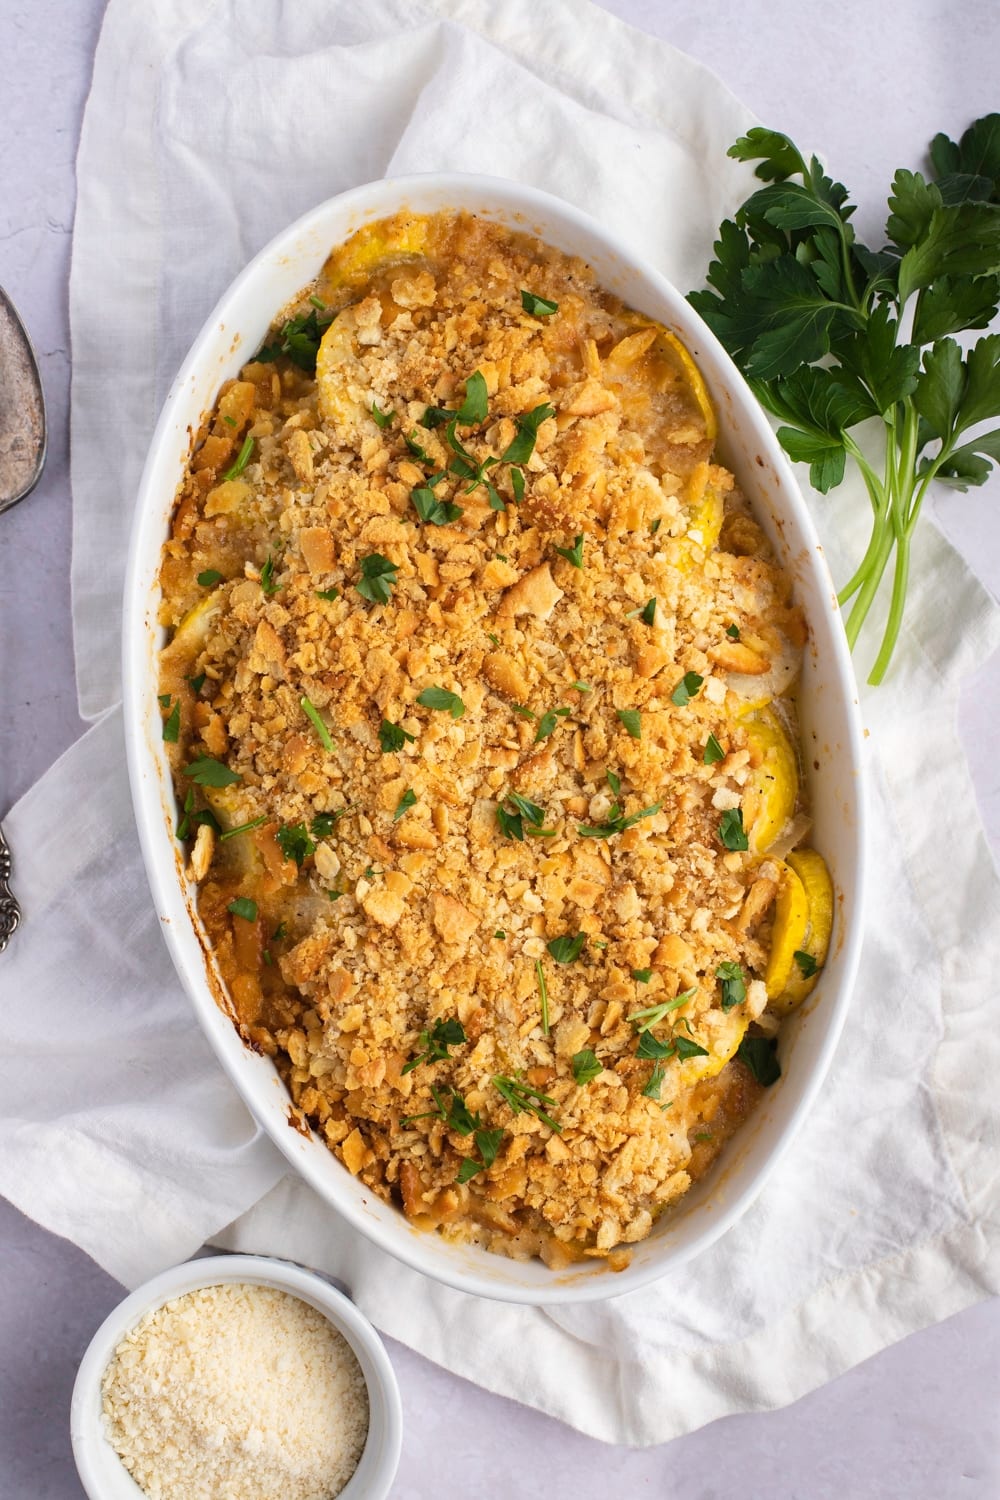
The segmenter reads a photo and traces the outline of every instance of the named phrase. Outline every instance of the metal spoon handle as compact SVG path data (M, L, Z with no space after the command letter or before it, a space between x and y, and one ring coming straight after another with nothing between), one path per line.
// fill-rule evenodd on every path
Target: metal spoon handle
M12 862L9 848L0 827L0 953L5 949L10 938L19 924L21 916L20 908L9 886Z

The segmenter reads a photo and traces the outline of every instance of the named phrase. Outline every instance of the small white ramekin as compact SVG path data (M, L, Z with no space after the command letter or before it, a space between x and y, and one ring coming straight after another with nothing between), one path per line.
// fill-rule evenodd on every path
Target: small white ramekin
M72 1446L79 1476L89 1500L143 1500L143 1494L105 1435L102 1408L102 1379L119 1343L145 1315L173 1299L203 1288L226 1283L251 1283L287 1292L320 1311L347 1341L359 1362L368 1389L369 1431L359 1465L337 1500L386 1500L399 1464L402 1435L401 1401L393 1368L377 1332L346 1296L318 1274L287 1261L235 1254L198 1259L169 1269L143 1285L118 1305L97 1330L80 1364L73 1390L70 1417Z

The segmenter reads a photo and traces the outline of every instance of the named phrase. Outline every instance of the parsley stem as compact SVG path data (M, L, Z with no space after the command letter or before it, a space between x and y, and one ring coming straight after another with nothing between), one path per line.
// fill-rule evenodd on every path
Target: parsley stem
M868 680L874 686L880 684L885 674L897 640L901 626L909 575L910 545L909 536L904 532L896 537L896 554L892 594L886 627L881 646Z

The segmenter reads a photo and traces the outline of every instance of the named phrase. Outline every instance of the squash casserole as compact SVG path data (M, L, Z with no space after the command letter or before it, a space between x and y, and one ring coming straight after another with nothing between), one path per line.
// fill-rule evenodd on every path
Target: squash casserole
M276 1059L299 1128L315 1130L349 1170L420 1226L555 1267L598 1256L614 1269L709 1166L779 1070L774 1051L781 1017L807 995L826 956L834 904L825 862L808 846L793 695L807 629L784 572L728 471L712 461L717 419L692 356L670 331L620 303L583 262L477 215L445 213L370 223L339 248L218 401L196 437L162 557L160 704L178 799L178 837L233 1017L247 1042Z

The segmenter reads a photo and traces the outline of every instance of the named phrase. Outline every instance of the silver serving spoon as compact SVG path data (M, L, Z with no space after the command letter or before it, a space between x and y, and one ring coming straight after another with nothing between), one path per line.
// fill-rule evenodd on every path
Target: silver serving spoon
M0 287L0 513L14 506L35 487L43 469L46 453L46 423L43 391L33 348L18 314L4 291ZM11 858L8 846L0 828L0 953L5 949L20 920L20 909L10 889Z
M35 487L43 469L46 452L46 422L43 392L34 351L20 318L5 292L0 287L0 513L14 506Z

